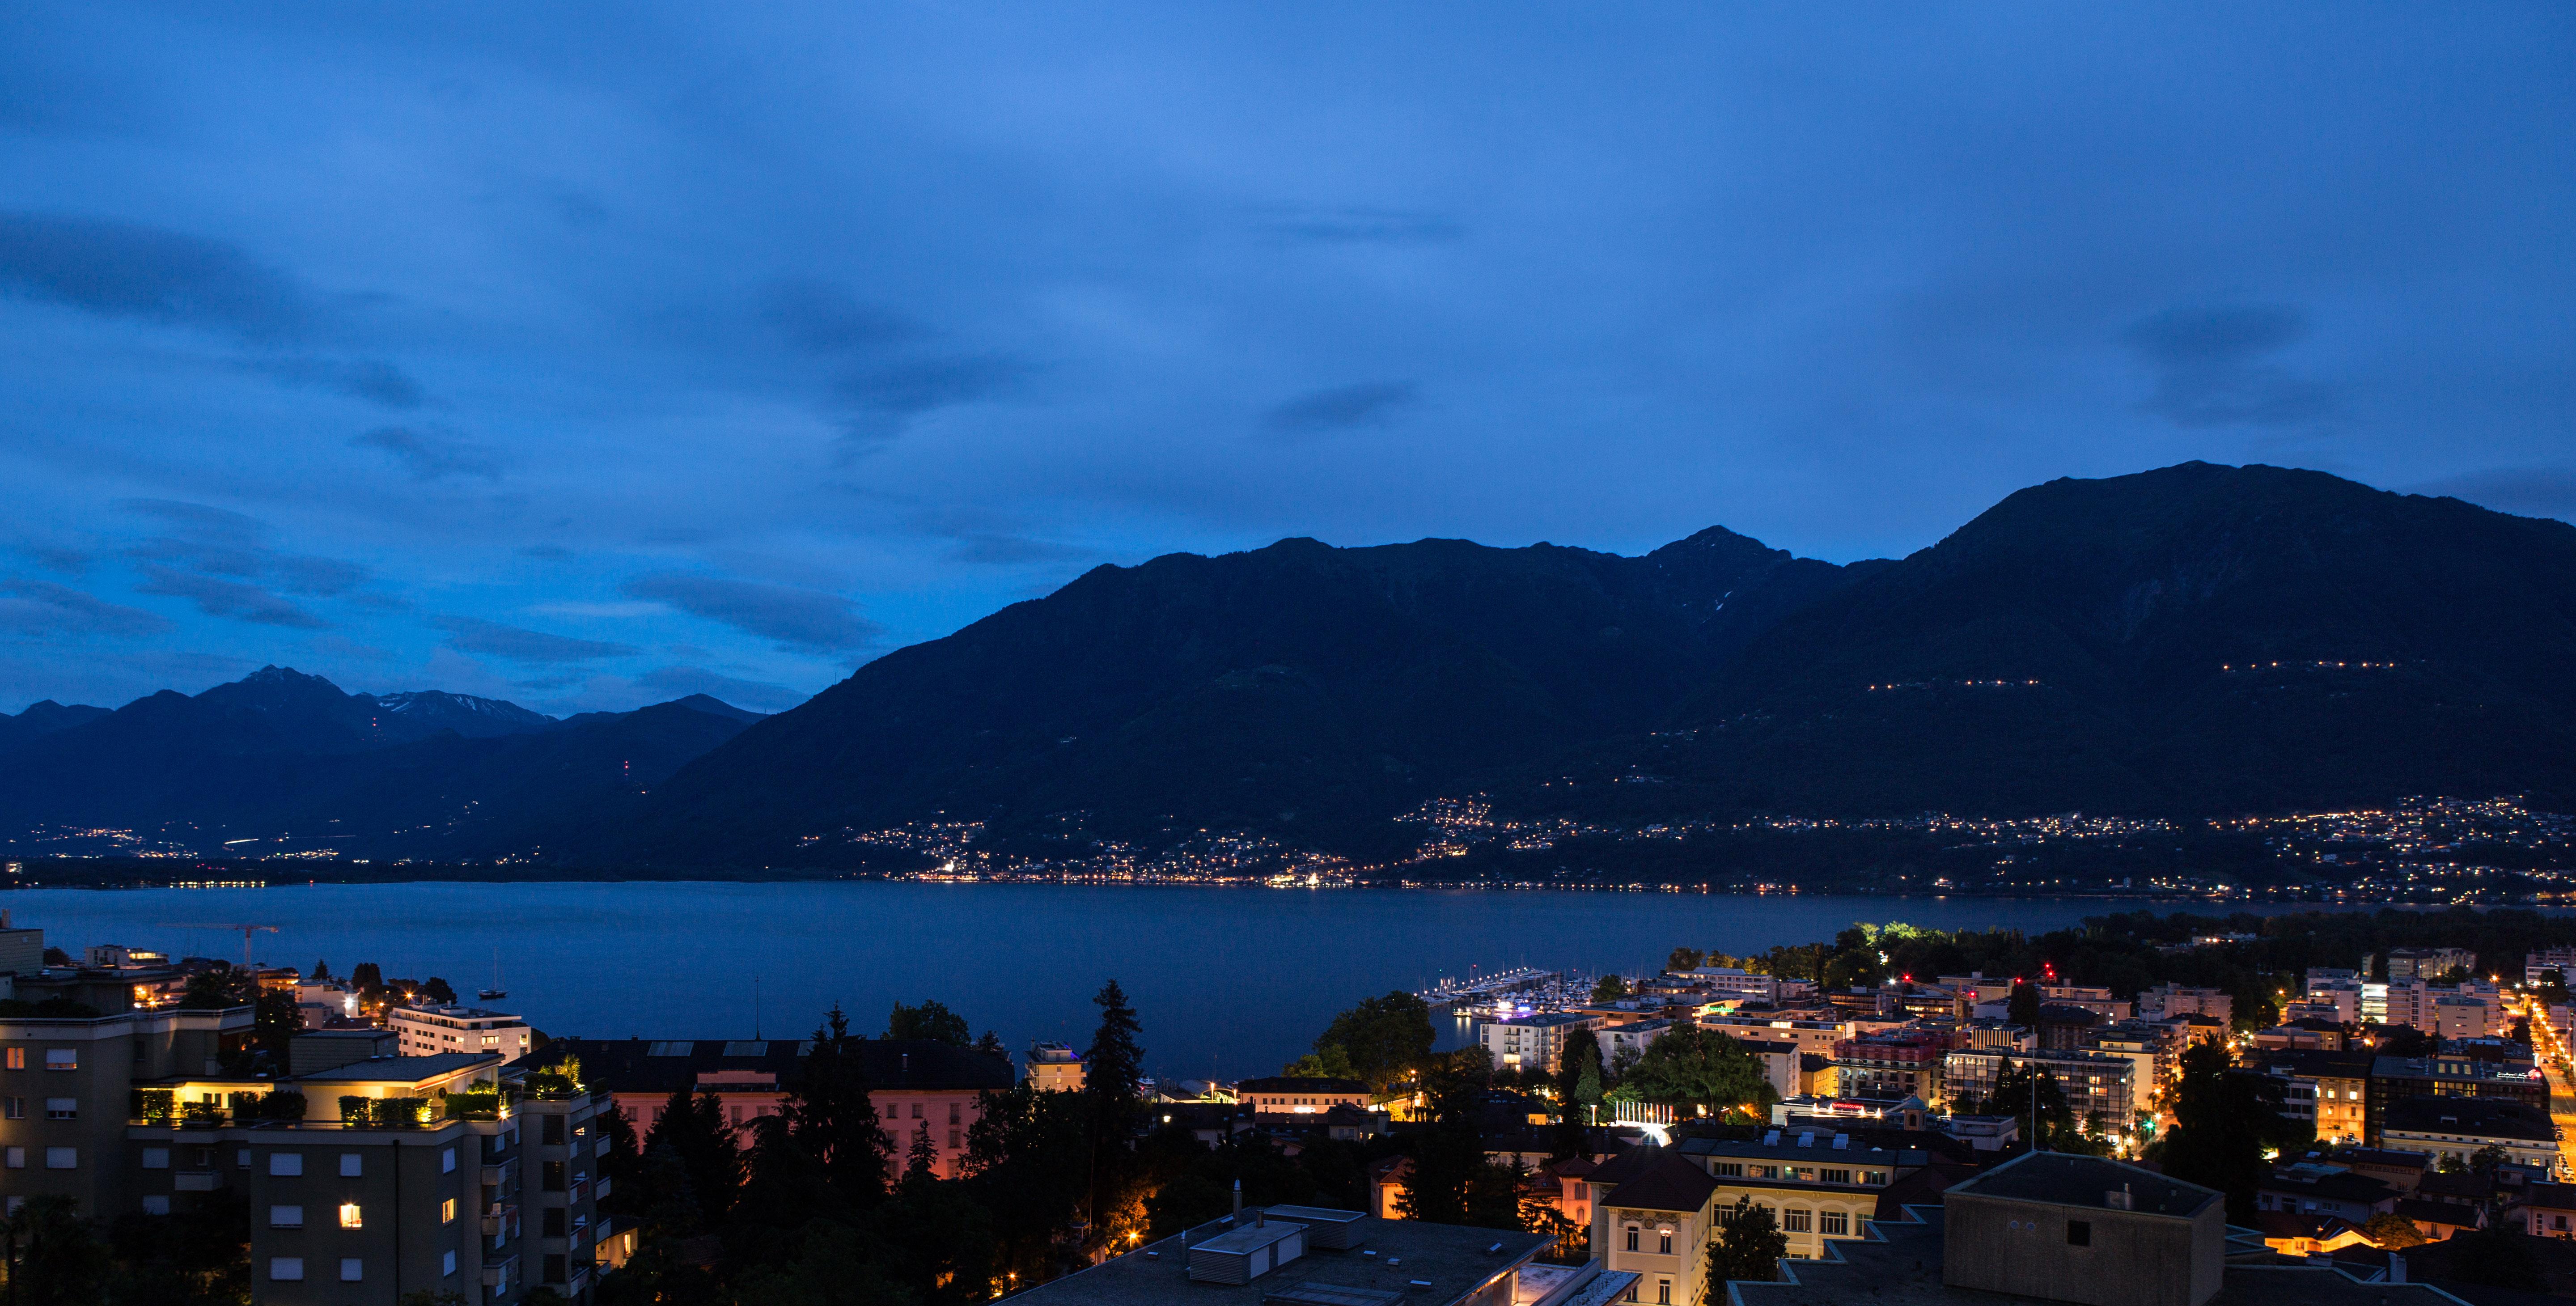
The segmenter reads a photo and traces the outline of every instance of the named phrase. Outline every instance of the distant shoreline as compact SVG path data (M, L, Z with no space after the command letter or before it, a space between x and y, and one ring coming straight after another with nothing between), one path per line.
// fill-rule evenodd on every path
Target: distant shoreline
M227 867L215 874L154 876L134 874L130 865L89 877L63 873L78 863L53 863L42 868L47 873L0 876L0 892L43 889L232 891L338 885L549 883L658 884L779 884L866 881L893 884L975 886L1042 886L1101 889L1212 889L1328 891L1385 891L1662 894L1699 897L1787 898L1883 898L1891 900L2081 901L2168 908L2221 910L2254 905L2321 910L2519 908L2548 912L2576 910L2562 904L2505 902L2461 903L2394 899L2346 900L2267 893L2214 895L2076 890L2053 892L1965 889L1931 891L1850 885L1780 886L1760 890L1718 885L1638 882L1502 882L1471 880L1358 880L1319 884L1275 884L1252 878L1195 880L1062 877L968 877L861 871L797 871L774 868L725 873L699 868L561 868L446 865L376 869L348 867L341 874L287 876L248 867Z

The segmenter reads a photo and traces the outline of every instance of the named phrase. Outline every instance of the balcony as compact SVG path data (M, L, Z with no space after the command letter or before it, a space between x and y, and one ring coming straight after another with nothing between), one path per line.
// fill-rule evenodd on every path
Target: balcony
M499 1288L517 1281L516 1269L519 1258L513 1255L493 1261L488 1261L482 1266L481 1281L487 1287Z
M519 1207L510 1204L494 1203L487 1210L481 1221L481 1230L484 1236L500 1240L519 1219Z
M594 1194L595 1199L604 1201L610 1196L611 1188L611 1178L602 1175L595 1183Z

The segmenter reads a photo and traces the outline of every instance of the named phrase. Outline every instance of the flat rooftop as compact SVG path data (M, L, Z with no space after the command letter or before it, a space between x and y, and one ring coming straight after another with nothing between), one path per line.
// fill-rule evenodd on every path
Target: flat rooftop
M2134 1211L2189 1218L2211 1203L2222 1200L2222 1195L2209 1189L2176 1181L2142 1168L2100 1158L2057 1153L2031 1153L1950 1187L1949 1194L1993 1197L2109 1210L2108 1194L2126 1189Z
M486 1065L499 1066L503 1060L501 1054L486 1052L459 1052L418 1056L382 1057L354 1062L327 1070L292 1077L293 1083L422 1083Z
M1537 1234L1362 1216L1357 1244L1348 1250L1315 1249L1243 1286L1192 1281L1187 1274L1187 1248L1226 1232L1223 1225L1201 1226L1020 1294L1015 1300L1045 1306L1158 1306L1162 1303L1207 1303L1213 1306L1259 1306L1268 1298L1285 1298L1335 1306L1337 1295L1350 1306L1399 1300L1410 1306L1448 1306L1535 1255L1548 1241ZM1261 1208L1247 1208L1241 1220L1250 1222ZM1412 1290L1413 1280L1429 1281L1429 1290Z
M1937 1206L1907 1208L1926 1222L1873 1221L1871 1238L1828 1241L1829 1259L1785 1263L1795 1282L1732 1284L1735 1300L1746 1306L1848 1306L1857 1301L1876 1306L2020 1306L2040 1299L2005 1293L1952 1287L1943 1283L1943 1210ZM2454 1306L2458 1299L2428 1285L2366 1283L2330 1267L2227 1265L2221 1288L2204 1306Z

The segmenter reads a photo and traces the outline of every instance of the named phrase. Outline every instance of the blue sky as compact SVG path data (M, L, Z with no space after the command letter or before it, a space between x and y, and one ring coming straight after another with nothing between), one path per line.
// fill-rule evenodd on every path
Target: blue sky
M1715 523L1833 561L1919 549L2019 485L2202 459L2299 465L2534 515L2576 515L2575 20L2563 6L1813 6L116 5L23 3L0 28L0 709L202 688L273 661L364 690L454 688L559 711L634 705L701 690L767 710L1099 564L1312 536L1345 545L1445 536L1638 552Z

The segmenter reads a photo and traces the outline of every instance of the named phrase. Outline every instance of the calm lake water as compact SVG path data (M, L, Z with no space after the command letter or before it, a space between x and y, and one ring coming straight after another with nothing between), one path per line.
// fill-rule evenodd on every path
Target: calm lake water
M1086 1044L1097 1013L1089 1000L1105 978L1117 977L1140 1013L1151 1072L1174 1077L1267 1074L1302 1052L1334 1012L1369 994L1424 987L1439 977L1522 966L1636 973L1655 969L1675 944L1740 953L1825 938L1856 921L2046 930L2134 904L2088 899L1917 898L1583 892L1118 887L853 881L826 883L600 883L316 885L240 890L29 890L0 895L18 926L44 928L48 944L75 952L100 942L238 959L242 938L208 923L275 924L254 946L260 961L306 967L326 959L336 975L373 960L390 976L444 976L464 995L491 983L496 955L510 1008L553 1036L748 1039L802 1037L837 1000L864 1034L878 1033L893 1002L936 997L1020 1051L1037 1038Z

